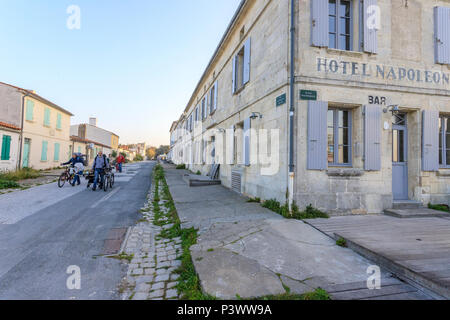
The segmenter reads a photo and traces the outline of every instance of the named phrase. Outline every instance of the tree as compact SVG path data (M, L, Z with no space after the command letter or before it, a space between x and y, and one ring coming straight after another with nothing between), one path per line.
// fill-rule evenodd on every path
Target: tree
M148 147L146 151L146 155L149 160L155 159L156 158L156 154L157 148L155 147Z
M112 158L116 158L117 157L117 153L114 149L111 154Z
M135 156L134 161L137 162L143 161L144 159L142 155L139 154Z
M170 146L166 145L161 145L156 151L156 156L165 155L163 154L168 154L170 150Z

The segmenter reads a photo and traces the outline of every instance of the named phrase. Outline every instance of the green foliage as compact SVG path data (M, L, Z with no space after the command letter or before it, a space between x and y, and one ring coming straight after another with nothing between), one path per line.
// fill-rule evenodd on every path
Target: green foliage
M198 170L196 173L196 175L201 175L201 172Z
M246 202L251 203L261 203L261 199L257 197L258 198L251 198Z
M117 151L113 150L111 154L112 157L115 158L118 156Z
M324 218L326 219L330 217L325 213L315 208L311 205L307 206L305 211L301 212L295 202L294 201L292 208L292 218L297 220L310 219Z
M266 208L273 211L277 213L280 213L281 211L281 207L280 202L274 199L270 199L263 202L262 207Z
M434 205L430 203L429 202L428 208L434 210L446 212L450 212L450 209L448 205L440 204L442 205Z
M144 157L141 155L139 154L135 156L134 161L136 162L140 162L144 160Z
M9 189L20 188L20 185L15 182L16 181L4 180L0 180L0 189Z
M319 210L314 208L310 204L305 211L300 211L298 207L294 201L291 212L287 203L282 206L278 201L274 199L270 199L263 202L262 206L279 214L288 219L304 220L305 219L328 218L330 217L327 214Z
M9 181L16 181L28 179L35 179L41 176L41 174L39 171L29 168L24 168L16 171L12 171L0 174L0 180Z
M347 241L343 238L339 238L336 242L337 245L341 247L347 247Z
M185 170L186 169L186 165L184 164L179 164L181 165L177 165L176 169L179 170Z
M330 295L324 290L320 288L318 288L313 292L302 295L303 300L314 300L318 301L327 300L331 300Z

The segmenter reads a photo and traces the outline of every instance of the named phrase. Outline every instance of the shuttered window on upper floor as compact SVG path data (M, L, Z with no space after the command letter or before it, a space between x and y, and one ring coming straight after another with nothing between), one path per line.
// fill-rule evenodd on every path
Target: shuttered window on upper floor
M439 64L450 64L450 7L434 7L434 26L435 58L435 62Z
M362 51L370 53L377 53L377 31L379 27L379 22L380 10L377 4L377 0L364 0L360 1L352 0L311 0L311 41L313 46L324 47L335 49L350 51Z
M210 90L209 95L209 109L210 114L214 112L217 108L217 102L218 86L218 82L216 81Z
M241 90L250 80L251 51L251 38L249 38L245 41L244 45L232 59L232 93L234 94Z
M50 109L46 107L44 110L44 123L43 121L44 126L50 127L50 119L51 113Z
M27 99L26 110L26 118L24 118L28 121L33 121L34 113L34 101L28 100Z

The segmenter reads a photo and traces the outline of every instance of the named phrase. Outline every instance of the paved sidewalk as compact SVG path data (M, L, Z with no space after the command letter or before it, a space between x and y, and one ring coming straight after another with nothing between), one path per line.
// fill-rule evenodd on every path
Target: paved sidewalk
M235 299L238 295L243 298L259 297L285 293L288 286L291 293L303 294L320 287L330 292L335 299L396 299L429 299L423 293L393 277L388 273L382 273L382 290L367 290L368 268L372 263L349 249L337 246L334 240L302 221L287 220L255 203L248 203L247 199L221 186L189 187L183 179L184 170L175 170L173 166L165 165L166 178L180 218L184 227L194 227L199 229L198 244L191 249L194 264L205 292L222 299Z

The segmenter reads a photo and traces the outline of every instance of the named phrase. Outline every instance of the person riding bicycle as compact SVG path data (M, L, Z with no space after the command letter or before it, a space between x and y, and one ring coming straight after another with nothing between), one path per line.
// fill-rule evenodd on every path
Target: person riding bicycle
M104 155L102 151L99 151L98 154L94 160L93 166L93 170L95 175L93 187L93 191L96 191L97 187L97 185L100 175L100 185L103 185L104 181L104 173L106 168L109 168L109 161L106 155Z
M73 153L72 157L69 161L65 163L61 163L61 165L71 165L72 168L75 168L75 175L72 184L74 187L76 182L79 186L81 182L80 179L80 175L82 175L84 170L84 161L82 157L78 154L77 153Z

